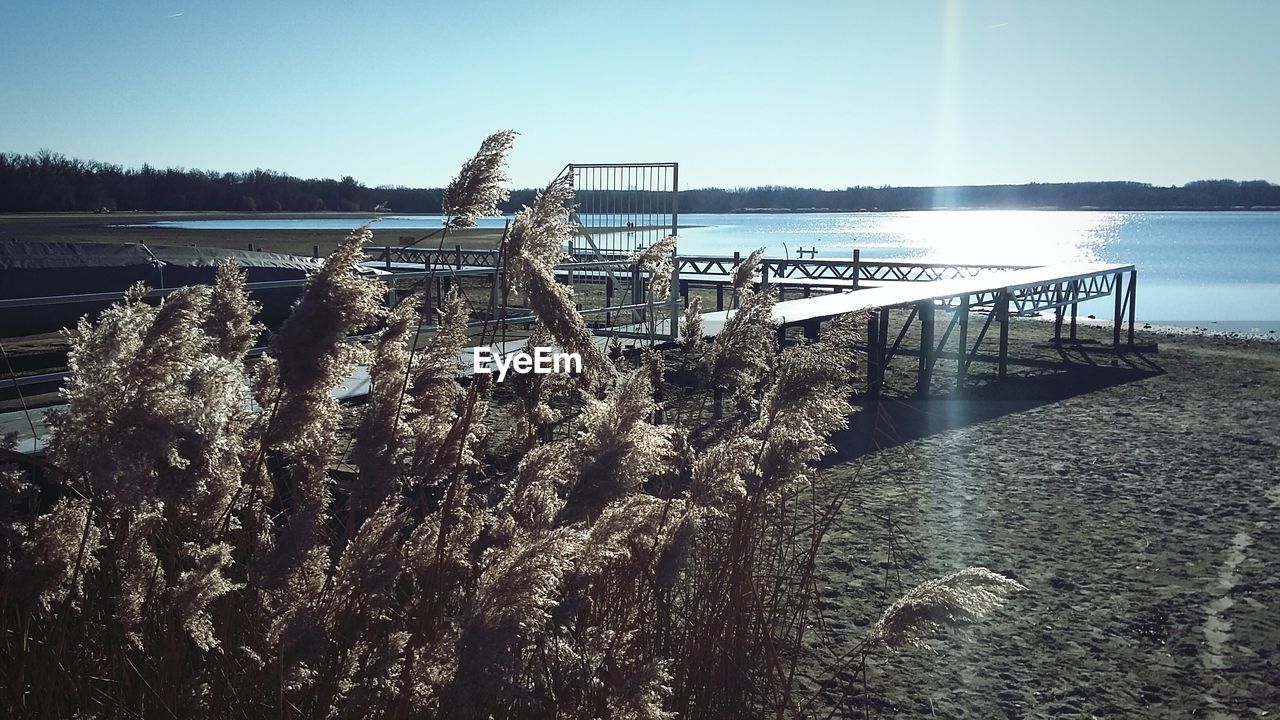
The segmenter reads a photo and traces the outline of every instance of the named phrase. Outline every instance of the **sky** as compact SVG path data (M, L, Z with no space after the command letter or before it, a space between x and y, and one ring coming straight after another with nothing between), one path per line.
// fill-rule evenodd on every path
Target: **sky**
M45 148L73 157L121 164L237 171L266 168L304 177L353 177L368 185L442 186L489 132L510 127L521 134L509 160L513 187L541 186L569 162L680 162L681 187L936 185L1125 180L1167 185L1217 178L1280 180L1280 3L1273 0L1075 0L1064 2L1001 0L737 0L526 0L311 2L212 0L0 0L0 151L30 153Z

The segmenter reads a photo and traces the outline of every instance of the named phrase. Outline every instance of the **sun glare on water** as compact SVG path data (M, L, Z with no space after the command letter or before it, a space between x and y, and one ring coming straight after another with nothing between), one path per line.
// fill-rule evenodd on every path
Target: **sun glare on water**
M1108 244L1114 239L1117 227L1123 223L1123 216L1116 213L1033 211L921 211L886 214L880 217L876 228L862 228L882 241L884 250L904 252L911 259L930 262L987 263L1026 265L1100 261Z

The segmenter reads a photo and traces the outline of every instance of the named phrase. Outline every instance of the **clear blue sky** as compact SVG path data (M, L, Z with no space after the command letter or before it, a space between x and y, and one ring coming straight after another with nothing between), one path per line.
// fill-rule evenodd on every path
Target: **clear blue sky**
M1276 0L864 1L565 0L554 2L280 2L216 0L0 0L0 151L25 152L46 148L88 160L223 170L273 169L307 177L353 176L366 184L442 185L489 131L510 127L523 133L510 160L514 186L540 186L567 162L680 161L682 187L790 184L807 186L977 184L1122 179L1172 185L1209 177L1280 181L1280 7Z

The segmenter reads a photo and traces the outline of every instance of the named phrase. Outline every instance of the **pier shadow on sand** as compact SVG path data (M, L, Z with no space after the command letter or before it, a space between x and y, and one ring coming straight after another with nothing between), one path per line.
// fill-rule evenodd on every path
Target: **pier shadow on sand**
M916 354L908 350L890 364L885 390L879 402L866 404L849 418L849 427L832 435L830 440L836 451L824 457L823 465L836 464L932 435L1018 413L1111 387L1163 374L1164 370L1155 362L1154 347L1151 352L1116 354L1106 347L1081 343L1044 344L1033 347L1034 358L1009 358L1007 375L1002 381L995 376L995 356L978 355L963 389L955 390L954 354L943 354L935 370L931 394L926 398L914 398Z

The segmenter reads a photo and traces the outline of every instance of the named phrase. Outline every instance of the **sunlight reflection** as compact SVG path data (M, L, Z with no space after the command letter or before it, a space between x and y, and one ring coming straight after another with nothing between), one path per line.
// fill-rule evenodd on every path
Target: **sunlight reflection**
M896 248L912 259L932 262L1038 264L1102 260L1106 248L1114 239L1124 217L1121 213L1089 212L1062 213L1051 211L921 211L878 215L873 223L860 222L856 228L849 228L853 237L842 237L830 244L837 247ZM869 244L862 233L878 236L883 242Z

